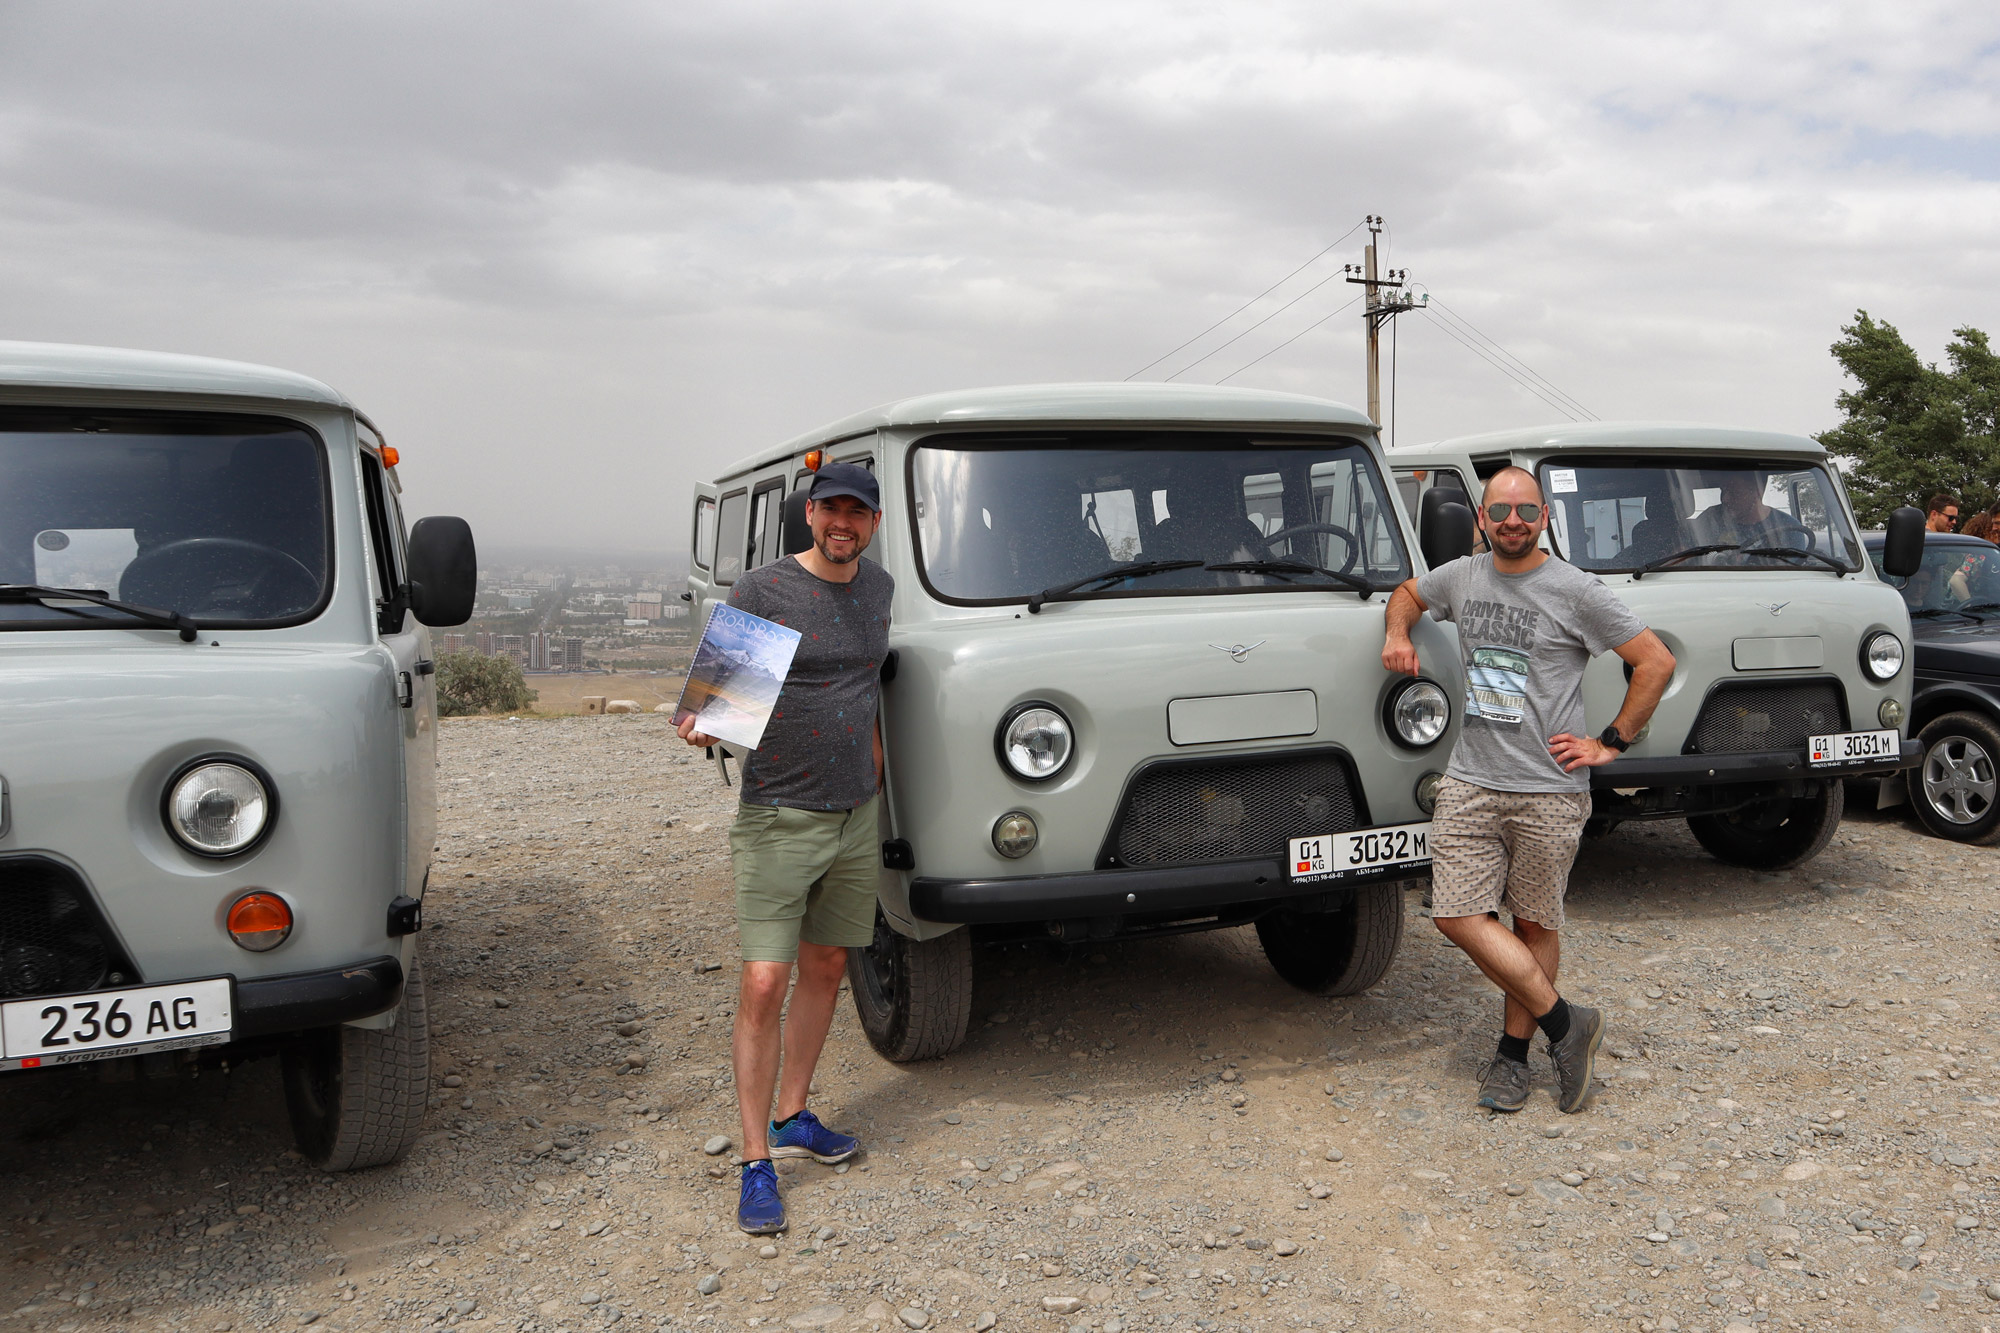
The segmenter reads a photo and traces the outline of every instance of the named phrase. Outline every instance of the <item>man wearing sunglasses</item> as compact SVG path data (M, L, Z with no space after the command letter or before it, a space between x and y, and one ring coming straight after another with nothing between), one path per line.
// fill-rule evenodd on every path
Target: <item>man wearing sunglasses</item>
M1538 1027L1545 1035L1558 1080L1559 1109L1576 1112L1586 1101L1605 1023L1599 1010L1568 1004L1555 989L1566 882L1591 805L1588 769L1609 763L1639 735L1664 693L1675 662L1667 647L1598 578L1540 549L1548 513L1536 479L1522 468L1506 468L1488 480L1477 521L1490 549L1446 564L1398 587L1386 611L1385 668L1416 675L1421 665L1408 631L1423 612L1456 623L1467 684L1463 724L1437 798L1432 834L1434 923L1505 993L1504 1030L1496 1053L1482 1071L1478 1104L1500 1113L1522 1110L1530 1092L1529 1044ZM1591 657L1613 650L1633 669L1622 708L1600 735L1592 736L1585 723L1580 680ZM1498 920L1502 907L1512 916L1511 930Z

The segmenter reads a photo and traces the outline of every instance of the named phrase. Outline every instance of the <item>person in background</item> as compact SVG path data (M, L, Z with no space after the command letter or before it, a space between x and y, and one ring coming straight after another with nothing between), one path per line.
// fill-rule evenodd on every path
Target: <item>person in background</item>
M1954 496L1942 492L1933 495L1929 501L1926 526L1928 531L1943 533L1955 532L1960 515L1960 503Z
M2000 502L1996 502L1993 506L1975 515L1966 522L1962 533L2000 546L2000 530L1996 530L1996 524L2000 524Z

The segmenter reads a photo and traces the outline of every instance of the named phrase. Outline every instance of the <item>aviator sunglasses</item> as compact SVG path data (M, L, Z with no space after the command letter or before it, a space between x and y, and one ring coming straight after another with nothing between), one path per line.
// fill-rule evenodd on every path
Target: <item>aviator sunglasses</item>
M1537 522L1542 515L1542 506L1531 502L1512 504L1497 502L1485 506L1485 513L1491 522L1498 523L1506 521L1510 514L1516 514L1522 522L1530 524Z

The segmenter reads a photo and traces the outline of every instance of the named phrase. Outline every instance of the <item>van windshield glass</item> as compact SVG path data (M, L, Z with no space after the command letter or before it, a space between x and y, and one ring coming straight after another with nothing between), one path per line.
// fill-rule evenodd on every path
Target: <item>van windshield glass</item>
M92 592L116 601L177 613L207 626L266 624L301 619L323 602L330 561L327 486L319 441L299 425L267 419L166 414L83 414L24 411L0 413L0 584ZM0 626L11 629L51 629L134 623L134 616L89 600L18 596L0 600Z
M1550 508L1550 531L1566 560L1597 573L1633 572L1665 560L1666 570L1804 568L1855 570L1860 567L1860 546L1829 477L1822 466L1748 458L1715 457L1657 459L1569 459L1542 462L1538 474ZM1671 559L1701 547L1731 547Z
M1409 576L1410 567L1387 488L1365 447L1347 439L1270 440L1246 437L1095 432L1089 435L965 443L957 439L928 441L911 452L914 514L925 577L937 594L954 601L1019 601L1045 590L1106 574L1105 584L1079 593L1084 596L1159 596L1193 592L1315 590L1348 587L1335 574L1387 589ZM1194 561L1189 567L1115 576L1120 567ZM1211 569L1202 566L1272 562L1279 569Z

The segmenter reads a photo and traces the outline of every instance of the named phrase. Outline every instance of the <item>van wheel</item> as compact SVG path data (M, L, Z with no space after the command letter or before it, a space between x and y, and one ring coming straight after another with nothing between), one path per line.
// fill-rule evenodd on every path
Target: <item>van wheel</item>
M2000 840L2000 729L1982 715L1962 711L1933 720L1919 733L1923 756L1916 771L1908 776L1909 793L1919 819L1932 834L1956 841L1984 844Z
M969 930L962 928L923 942L896 933L878 907L872 944L849 950L847 971L858 1015L871 1045L885 1058L900 1063L940 1057L957 1048L966 1037L971 1009L973 966Z
M1270 912L1256 921L1256 930L1267 959L1282 979L1309 993L1332 996L1354 995L1374 985L1385 975L1398 949L1405 925L1400 882L1385 882L1356 887L1348 906L1330 913Z
M313 1165L334 1173L393 1163L407 1152L421 1131L429 1084L428 1018L426 993L420 958L414 954L393 1027L380 1031L344 1026L310 1032L283 1054L283 1080L296 1146Z
M1816 794L1803 797L1774 797L1725 814L1693 816L1686 821L1696 840L1720 861L1743 868L1770 871L1793 867L1808 861L1825 848L1840 822L1844 808L1844 784L1837 780L1822 781Z

